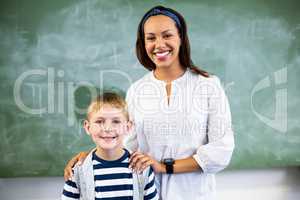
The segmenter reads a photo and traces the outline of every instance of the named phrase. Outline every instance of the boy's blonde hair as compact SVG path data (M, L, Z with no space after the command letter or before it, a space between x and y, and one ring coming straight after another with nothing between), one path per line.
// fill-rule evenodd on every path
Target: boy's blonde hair
M129 120L129 115L127 109L127 105L123 97L122 97L116 93L110 92L104 92L103 94L98 96L93 100L92 101L88 107L87 112L87 119L89 119L91 114L98 111L106 104L118 109L121 109L127 120Z

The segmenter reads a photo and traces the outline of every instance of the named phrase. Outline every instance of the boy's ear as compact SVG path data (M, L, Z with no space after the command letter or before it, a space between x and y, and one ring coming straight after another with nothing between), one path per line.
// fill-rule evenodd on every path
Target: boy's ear
M134 127L134 123L133 122L129 120L127 123L127 133L131 133L131 131L132 131Z
M90 124L88 120L84 120L83 125L86 132L86 134L90 135L90 131L89 133L90 129Z

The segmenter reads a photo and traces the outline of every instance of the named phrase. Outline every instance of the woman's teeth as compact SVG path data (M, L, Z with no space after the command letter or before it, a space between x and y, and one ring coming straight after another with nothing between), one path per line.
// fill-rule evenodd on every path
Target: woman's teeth
M169 51L164 51L166 52L155 53L155 54L158 58L166 56L168 53L169 55Z

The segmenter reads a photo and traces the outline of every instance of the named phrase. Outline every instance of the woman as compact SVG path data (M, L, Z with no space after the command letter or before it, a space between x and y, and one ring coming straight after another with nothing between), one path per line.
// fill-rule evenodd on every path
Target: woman
M190 48L185 20L179 13L171 9L160 6L156 6L148 11L143 17L139 25L136 46L136 53L141 64L151 72L134 83L128 90L126 99L131 117L135 124L135 131L128 140L127 147L132 150L136 150L131 157L131 167L135 170L141 171L150 164L156 172L160 191L160 196L162 200L191 199L213 199L215 195L215 174L223 169L229 164L234 147L234 140L231 125L231 117L229 105L225 94L217 77L195 67L190 59ZM85 153L81 153L70 161L65 170L65 178L71 173L71 168L80 158L85 157Z

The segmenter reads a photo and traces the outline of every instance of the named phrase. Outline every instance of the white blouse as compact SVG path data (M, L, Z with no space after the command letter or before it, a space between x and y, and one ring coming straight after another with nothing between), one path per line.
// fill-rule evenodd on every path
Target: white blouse
M231 128L231 116L229 104L226 96L218 78L215 75L208 78L193 73L188 69L183 75L171 83L171 93L168 101L166 90L166 83L155 78L153 72L148 73L142 78L135 82L128 90L126 99L130 116L135 125L135 129L126 140L125 145L130 150L139 150L150 155L158 161L166 158L181 159L193 156L203 171L168 175L169 174L158 174L157 179L160 186L160 194L162 200L180 200L184 199L189 200L206 200L215 198L215 178L214 174L222 170L229 164L234 147L234 141L233 132Z

